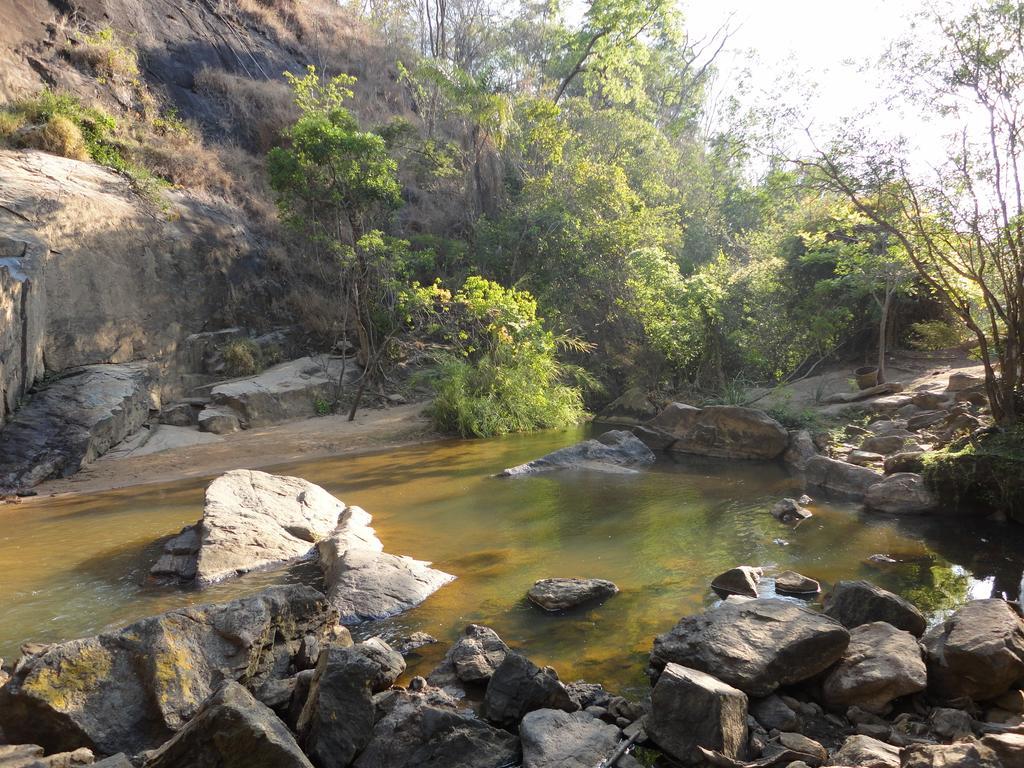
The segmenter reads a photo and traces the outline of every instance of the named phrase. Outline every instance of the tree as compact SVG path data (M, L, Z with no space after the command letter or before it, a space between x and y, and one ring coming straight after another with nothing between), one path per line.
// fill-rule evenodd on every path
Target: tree
M807 163L820 173L827 186L848 198L858 211L899 243L925 285L969 328L978 343L985 370L986 387L995 420L1005 425L1017 421L1024 412L1020 401L1024 378L1024 182L1021 158L1024 111L1021 97L1024 84L1024 2L998 2L975 7L964 14L937 15L932 19L942 36L941 44L924 55L908 44L893 59L908 92L938 116L961 121L949 160L929 178L918 172L899 142L879 142L857 132L842 136Z

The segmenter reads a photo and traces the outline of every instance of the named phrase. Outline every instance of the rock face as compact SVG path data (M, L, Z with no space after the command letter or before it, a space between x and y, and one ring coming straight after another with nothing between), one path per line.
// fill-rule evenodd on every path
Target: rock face
M312 764L300 750L289 730L268 707L257 701L242 685L228 681L207 700L191 720L171 739L146 759L145 768L256 768L312 768Z
M747 696L742 692L701 671L670 663L663 670L651 694L651 713L647 722L648 734L659 747L681 763L695 765L704 763L698 747L715 750L733 758L739 757L746 744L747 732Z
M569 712L577 711L578 707L572 700L554 670L550 668L540 669L522 654L509 652L495 671L488 684L481 712L486 719L500 726L511 726L518 722L529 712L540 709L557 709Z
M567 713L560 710L542 709L528 713L523 719L519 729L523 753L523 768L593 768L614 752L619 740L619 729L584 712Z
M887 743L865 735L854 735L847 738L843 744L833 757L833 764L837 765L860 766L864 768L899 768L900 762L900 749Z
M931 628L925 635L923 641L926 651L929 693L938 699L949 701L962 697L982 701L1000 696L1024 678L1024 623L1009 604L999 599L970 601L945 621Z
M32 397L0 431L0 487L31 487L47 479L71 475L141 428L148 418L153 378L148 364L90 365L54 382Z
M755 599L739 602L729 600L704 613L682 618L673 630L656 638L650 660L651 672L657 676L667 663L675 663L706 672L752 696L767 696L779 687L808 679L823 671L840 659L849 642L849 633L839 622L794 602L776 599Z
M450 702L435 695L400 691L384 693L384 699L378 701L378 708L386 713L374 724L369 743L354 764L355 768L494 768L519 764L519 740L508 732L491 726L467 712L456 711Z
M191 529L187 529L165 545L165 553L151 571L156 576L177 576L184 580L194 577L199 584L209 584L254 570L266 568L313 555L318 541L330 535L346 509L345 505L323 489L300 478L273 475L253 470L233 470L214 480L206 490L203 518ZM188 549L194 546L194 555L189 556Z
M763 574L762 569L749 566L737 566L715 577L710 586L720 594L727 595L731 594L752 597L758 597L757 586Z
M851 706L857 706L866 711L884 715L892 701L900 697L925 690L927 682L927 675L920 645L914 636L882 621L858 626L852 629L850 643L838 665L828 674L823 684L824 701L828 706L844 711Z
M515 477L540 473L560 469L588 469L604 471L625 471L632 467L647 465L655 462L655 455L646 444L630 432L619 430L612 430L592 439L563 448L528 463L505 469L499 476L504 477Z
M443 661L428 679L431 684L444 687L458 681L464 683L486 683L504 660L510 650L494 630L484 626L471 624L466 627L462 635L447 652Z
M870 509L893 514L918 514L928 512L938 507L938 499L928 488L923 478L917 474L904 472L889 475L867 489L864 503Z
M993 750L1005 768L1019 768L1024 762L1024 734L1014 733L1006 733L1004 734L990 734L983 737L981 741L984 746Z
M795 430L790 432L790 438L789 445L783 455L784 462L799 471L804 471L809 461L819 453L811 434L808 430Z
M834 494L857 499L863 498L871 486L879 482L883 478L880 474L866 467L861 467L824 456L816 456L806 463L805 478L808 485L822 488Z
M257 375L217 385L210 390L210 397L214 404L228 407L238 413L245 429L317 415L317 402L333 402L342 367L342 358L317 359L304 357L271 367ZM345 383L351 383L360 376L358 367L350 362L345 369Z
M536 581L526 595L531 602L548 611L560 611L570 609L588 603L610 597L618 592L618 588L613 582L601 579L577 578L553 578Z
M702 409L674 402L646 425L665 432L676 438L668 449L677 452L724 458L770 460L780 457L789 445L789 434L778 422L758 410L736 406L710 406Z
M334 624L323 595L305 586L274 587L255 596L221 604L179 609L140 621L116 631L89 638L52 645L36 655L24 658L7 686L0 691L0 726L8 739L39 744L51 751L87 746L103 754L122 752L133 754L160 745L195 715L204 701L223 680L235 680L254 690L276 677L283 677L296 663L304 638L325 638Z
M874 622L884 622L919 637L924 634L926 627L925 617L912 603L867 581L839 581L825 600L824 613L836 619L846 627L850 628Z

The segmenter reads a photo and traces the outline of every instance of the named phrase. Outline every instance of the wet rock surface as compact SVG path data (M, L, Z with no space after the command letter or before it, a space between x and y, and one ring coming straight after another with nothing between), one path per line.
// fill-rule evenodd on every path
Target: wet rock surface
M602 471L631 471L633 467L648 465L655 461L655 455L645 443L630 432L621 430L612 430L592 439L558 450L527 463L506 469L500 473L499 477L516 477L563 469L588 469Z
M851 628L873 622L885 622L898 629L904 630L918 637L924 634L926 623L924 615L915 606L905 599L866 581L838 581L826 599L824 605L824 613L836 619L846 627Z
M567 610L582 605L606 599L616 594L619 590L613 582L601 579L583 578L551 578L537 581L528 591L527 596L532 603L548 611L554 612Z

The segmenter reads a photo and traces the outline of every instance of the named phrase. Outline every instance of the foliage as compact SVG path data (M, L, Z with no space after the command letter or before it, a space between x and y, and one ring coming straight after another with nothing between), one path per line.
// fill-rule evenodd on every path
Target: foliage
M1017 426L964 440L943 450L925 454L923 474L930 485L951 505L976 506L980 504L1000 511L1022 522L1021 512L1024 508L1024 426Z
M454 294L439 283L428 286L414 284L402 297L409 322L445 344L446 349L437 355L438 366L431 379L435 397L429 411L437 429L469 437L482 437L573 424L584 416L581 390L569 382L572 375L581 373L558 362L555 351L559 343L572 344L572 340L560 339L545 329L536 314L537 303L528 293L507 288L473 275Z
M85 33L78 44L69 48L69 54L73 60L88 65L99 80L101 85L109 80L118 83L125 83L135 86L139 85L140 70L137 53L134 48L122 44L115 30L109 26L105 26L92 33Z
M251 339L238 339L227 343L220 350L224 363L226 375L230 377L238 377L255 375L263 369L264 365L260 348Z
M909 327L910 337L910 345L917 349L929 351L934 350L943 350L959 346L965 342L969 337L963 329L945 320L930 320L914 323Z

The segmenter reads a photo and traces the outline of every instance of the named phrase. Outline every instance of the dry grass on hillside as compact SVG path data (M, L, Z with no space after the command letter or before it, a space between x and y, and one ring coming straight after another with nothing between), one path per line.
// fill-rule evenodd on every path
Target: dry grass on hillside
M278 142L282 131L298 117L291 90L283 80L272 81L256 80L230 73L224 70L207 68L195 75L196 87L212 96L225 108L225 118L222 127L243 138L246 144L261 153L265 153Z

